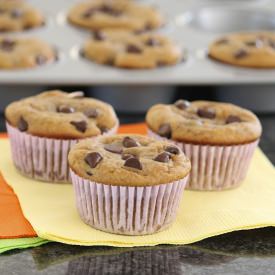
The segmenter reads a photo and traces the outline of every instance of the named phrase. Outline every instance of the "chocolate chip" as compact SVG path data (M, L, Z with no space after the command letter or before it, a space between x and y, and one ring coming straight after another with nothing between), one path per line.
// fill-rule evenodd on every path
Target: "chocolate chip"
M123 13L120 11L115 9L111 6L105 4L103 5L99 8L97 10L104 13L108 14L112 16L119 16Z
M86 117L91 118L97 118L99 114L98 110L94 108L89 108L91 109L88 109L83 112Z
M97 11L97 9L95 8L91 8L87 10L82 14L83 19L84 18L88 18L94 15Z
M171 155L169 153L165 152L162 153L158 155L158 156L153 159L158 162L168 163L170 159Z
M242 121L240 117L233 115L229 115L226 120L226 124L234 123L237 122L241 122Z
M248 56L248 52L247 51L243 49L239 49L238 51L234 53L234 57L237 59L241 59L247 56Z
M122 154L123 150L119 145L113 144L106 144L104 147L105 150L110 152L113 153L118 154Z
M29 24L25 24L27 25L24 25L23 29L25 30L29 30L33 28L33 26Z
M87 171L86 170L86 174L89 176L93 176L93 174L91 172Z
M102 134L107 133L109 130L110 129L105 126L101 125L97 125L97 126L100 130Z
M221 39L216 41L215 44L217 45L228 44L229 42L229 40L225 38L223 38Z
M139 146L139 143L132 138L128 137L126 137L122 140L124 141L122 142L124 147L128 148L137 147Z
M108 58L105 62L104 64L109 66L113 66L115 62L114 58Z
M124 166L127 167L133 168L135 169L142 170L142 166L140 162L137 158L133 157L129 158L125 161Z
M172 146L167 146L165 149L166 152L176 155L180 154L180 149L178 147Z
M270 39L269 41L268 39L268 44L270 47L275 49L275 41Z
M79 131L83 133L86 131L87 127L87 122L83 120L84 121L71 121L70 124L71 124Z
M137 46L132 44L128 44L126 49L128 53L130 53L137 54L142 53L142 49L141 49Z
M137 158L135 155L127 153L123 153L121 156L122 160L127 160L127 159L131 158L135 157L133 158Z
M103 157L97 152L93 152L88 154L87 154L85 158L85 162L92 168L95 168L103 159Z
M212 119L214 119L216 117L216 113L215 110L208 108L201 108L197 110L198 117L199 116L203 118Z
M255 39L257 40L249 41L245 42L246 45L250 47L254 47L259 48L263 46L263 41L259 39Z
M75 109L74 108L69 106L62 105L57 108L57 112L64 113L74 113L75 111Z
M36 64L41 65L45 64L47 62L47 58L43 55L40 54L36 56L35 61L36 59Z
M93 36L94 40L101 41L105 40L106 39L106 35L104 35L104 33L99 31L95 31L93 34Z
M17 124L18 129L22 132L24 132L28 130L28 124L26 120L21 116Z
M147 22L144 28L144 31L148 31L153 30L153 27L151 23L149 22Z
M179 100L175 102L174 105L179 109L184 110L190 106L190 102L186 100Z
M164 61L158 61L157 64L158 67L162 67L167 66L167 63Z
M158 134L163 137L170 138L171 138L172 130L170 124L165 123L165 124L160 125L159 129L158 130Z
M0 27L0 32L5 32L9 31L9 29L4 27Z
M14 47L16 46L16 42L14 40L8 39L3 39L1 42L0 46L2 50L6 51L8 52L13 51Z
M12 18L18 18L22 17L23 13L23 11L19 9L13 9L10 14Z
M150 38L146 40L145 45L152 47L159 46L160 46L160 42L157 40L153 38Z

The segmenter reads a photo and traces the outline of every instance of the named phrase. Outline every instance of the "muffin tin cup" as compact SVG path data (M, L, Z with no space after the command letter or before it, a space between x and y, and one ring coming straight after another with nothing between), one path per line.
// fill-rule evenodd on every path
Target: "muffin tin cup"
M90 181L79 176L71 170L71 177L75 192L76 204L81 219L87 224L96 229L111 233L126 235L143 235L155 233L165 229L175 220L177 212L188 177L188 176L178 181L154 186L135 187L131 186L118 186L106 185L101 183Z
M68 164L68 154L71 147L79 141L76 139L54 139L35 136L20 131L6 122L7 131L10 139L11 147L12 159L17 169L24 175L33 179L55 183L67 183L71 181ZM106 132L104 135L109 135L117 133L118 125ZM98 137L92 137L88 139L95 139Z
M186 187L186 189L193 190L216 191L238 187L245 178L254 152L258 144L259 140L250 143L238 145L226 146L202 145L198 145L174 141L160 136L152 131L148 129L148 135L159 140L167 140L173 143L182 149L191 162L191 167L190 177Z

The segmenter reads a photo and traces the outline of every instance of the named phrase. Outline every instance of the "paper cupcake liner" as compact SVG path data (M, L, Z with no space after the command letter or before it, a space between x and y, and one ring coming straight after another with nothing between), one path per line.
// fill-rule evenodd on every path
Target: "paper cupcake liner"
M189 179L186 188L192 190L220 190L233 188L239 186L246 176L254 152L258 144L258 140L251 143L238 145L227 146L197 145L180 142L178 142L162 137L148 129L148 135L156 139L162 140L166 140L173 143L182 149L191 162L191 170Z
M7 123L6 125L10 141L13 162L18 170L24 175L34 179L50 182L71 182L68 163L68 154L71 147L79 141L76 139L71 139L67 140L59 139L53 139L34 136L20 131L16 128ZM116 126L103 135L110 135L116 133L118 126ZM95 139L98 137L91 137L91 139Z
M151 234L162 230L169 226L175 219L176 215L182 195L184 189L187 181L187 177L171 183L154 186L138 187L116 186L102 184L84 179L77 175L71 170L71 175L76 197L76 205L81 219L87 224L97 229L111 233L127 235L140 235Z

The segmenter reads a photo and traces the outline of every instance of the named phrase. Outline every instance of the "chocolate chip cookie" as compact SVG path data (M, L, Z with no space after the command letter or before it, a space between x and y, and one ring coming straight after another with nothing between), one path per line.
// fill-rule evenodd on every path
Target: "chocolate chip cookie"
M56 50L45 42L41 40L34 38L20 38L0 37L0 69L5 69L12 70L17 69L32 68L41 66L56 61L57 55Z
M156 67L173 65L183 60L183 55L180 47L172 42L170 39L163 35L152 33L146 33L138 34L125 31L118 31L106 30L104 31L99 31L94 33L92 38L89 39L85 44L83 48L83 54L86 58L98 63L117 67L133 69L151 69Z
M19 31L36 28L44 24L44 18L42 14L36 9L31 6L24 1L18 0L0 0L0 32L8 32Z
M224 36L213 42L209 47L209 57L221 62L237 66L247 67L254 68L275 68L275 34L272 32L249 32L247 33L235 33Z
M80 27L92 30L100 30L106 28L125 29L135 31L141 31L152 30L158 28L164 24L164 20L158 11L148 6L139 4L133 1L123 0L109 1L111 0L96 0L92 1L88 1L78 4L72 8L68 15L69 22Z
M252 142L258 139L261 134L261 126L257 117L250 111L229 103L222 103L207 101L197 101L189 102L184 100L180 100L171 105L158 104L150 108L147 114L146 119L148 127L154 132L163 137L178 141L186 142L194 144L223 145L243 144Z

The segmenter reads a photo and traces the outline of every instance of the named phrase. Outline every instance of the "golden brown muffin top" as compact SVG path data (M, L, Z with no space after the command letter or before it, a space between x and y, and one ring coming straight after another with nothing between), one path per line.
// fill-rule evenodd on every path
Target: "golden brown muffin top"
M209 47L209 56L214 59L221 62L227 63L232 65L239 66L255 68L275 68L275 32L248 32L246 33L234 33L223 36L218 39L212 43Z
M97 136L110 130L118 125L118 120L112 106L101 101L91 98L84 98L82 92L68 93L56 90L41 93L41 94L27 98L12 103L5 109L5 116L9 124L17 128L21 131L37 136L60 139L78 139Z
M120 30L106 30L100 31L94 33L93 37L86 41L84 45L83 52L84 56L89 59L98 63L119 67L136 69L149 68L149 69L164 66L173 65L180 62L183 56L182 49L175 43L167 37L163 35L155 33L144 33L138 34Z
M117 0L113 1L107 0L91 0L89 1L85 1L78 3L69 11L68 20L72 23L83 28L94 30L99 30L107 28L119 29L123 29L135 31L140 31L156 29L163 25L164 19L157 10L149 6L140 4L134 1L122 0Z
M88 180L109 185L132 186L150 186L169 183L179 180L187 176L191 168L190 162L178 147L166 141L160 141L141 135L112 135L98 138L95 142L84 140L75 145L69 153L69 164L71 169L79 176Z
M163 137L170 138L173 140L196 144L223 145L245 144L256 140L261 136L262 128L258 118L250 111L232 104L226 103L221 103L209 101L197 101L189 102L184 100L180 100L171 105L158 104L151 107L147 113L146 120L148 127L154 132Z
M42 14L36 9L31 6L24 1L20 0L0 0L0 32L20 31L34 28L40 26L44 23L44 18Z
M0 37L0 69L10 70L19 69L32 68L48 64L55 62L57 58L57 54L55 49L50 45L48 43L36 38L23 37L19 38L13 37L8 37Z

